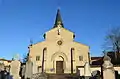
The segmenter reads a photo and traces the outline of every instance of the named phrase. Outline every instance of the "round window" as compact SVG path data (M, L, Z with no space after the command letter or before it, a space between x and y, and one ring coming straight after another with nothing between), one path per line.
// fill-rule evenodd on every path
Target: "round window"
M62 45L62 41L60 39L57 43L58 45Z

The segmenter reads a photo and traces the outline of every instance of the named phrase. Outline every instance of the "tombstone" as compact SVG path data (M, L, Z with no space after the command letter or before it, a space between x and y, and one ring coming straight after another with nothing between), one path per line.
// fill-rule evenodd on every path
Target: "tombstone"
M0 71L3 71L4 69L4 64L2 63L0 63Z
M84 73L85 79L89 79L91 77L91 73L90 66L88 62L86 62L84 66Z
M29 56L27 63L26 61L25 73L25 79L31 79L33 74L33 62L32 62L30 57Z
M25 65L22 65L21 69L22 67L21 71L21 75L22 79L24 79L25 75Z
M102 66L103 66L103 79L115 79L115 73L113 65L111 62L111 58L108 56L106 55L108 54L106 54L103 59L104 62Z
M21 64L20 61L16 60L13 60L10 65L11 69L10 67L10 75L13 76L13 79L21 79L19 75L20 69Z
M34 74L38 73L38 69L35 61L33 61L33 74Z

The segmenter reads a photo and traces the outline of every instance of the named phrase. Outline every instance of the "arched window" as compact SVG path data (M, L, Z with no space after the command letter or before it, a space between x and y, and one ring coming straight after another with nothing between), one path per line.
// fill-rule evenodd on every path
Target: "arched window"
M46 59L47 48L44 48L43 50L42 61L42 72L44 72L44 62Z
M75 61L75 50L76 49L72 48L71 49L72 60Z
M45 62L47 58L47 48L45 48L43 49L44 57Z
M74 50L76 49L72 48L71 49L71 74L73 74L73 66L74 54L75 53Z

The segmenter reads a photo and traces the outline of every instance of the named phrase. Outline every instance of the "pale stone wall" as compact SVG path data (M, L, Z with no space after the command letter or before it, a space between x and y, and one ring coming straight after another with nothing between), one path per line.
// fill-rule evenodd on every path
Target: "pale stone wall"
M84 76L84 67L82 68L78 68L78 69L80 72L80 76Z
M3 62L5 66L9 66L11 62L5 61Z
M92 74L93 71L97 71L97 70L101 72L101 67L91 67L90 69ZM84 67L80 68L77 69L80 70L80 76L84 76Z
M74 42L73 35L75 35L71 32L63 28L61 28L61 30L60 35L56 35L58 34L57 32L57 28L55 28L47 32L46 33L46 37L45 41L35 44L34 45L30 47L30 51L29 55L31 56L32 61L36 61L36 65L37 63L37 66L42 66L43 50L45 48L47 48L47 53L45 55L45 63L44 67L46 72L49 73L53 73L57 72L55 71L56 69L56 61L61 61L61 58L58 57L61 56L64 58L64 73L70 73L71 71L71 48L74 48L75 50L73 56L74 61L73 62L73 69L75 73L76 71L76 66L83 66L85 63L85 61L89 61L88 57L89 47L85 45L81 44L77 42ZM62 41L62 45L59 46L57 43L60 39ZM83 61L79 61L79 56L83 56ZM37 61L36 60L36 56L40 56L40 60L38 61ZM55 69L54 71L50 71L50 69L51 69L53 68Z
M101 72L101 67L92 67L91 69L91 73L92 72L97 70Z
M120 71L120 66L116 66L115 68L114 66L114 70Z
M120 75L120 66L115 66L114 69L116 72L117 70Z
M0 63L1 61L5 66L9 66L11 63L11 62L4 59L0 59Z

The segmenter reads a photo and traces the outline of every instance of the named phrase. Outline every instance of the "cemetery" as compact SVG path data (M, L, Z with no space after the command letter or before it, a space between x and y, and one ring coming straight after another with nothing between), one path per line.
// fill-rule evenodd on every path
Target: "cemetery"
M117 73L116 72L112 63L111 62L111 58L105 54L103 58L103 63L101 67L101 72L97 71L98 70L91 72L91 70L90 63L88 62L85 63L84 68L84 75L82 76L81 77L79 69L78 67L78 72L77 72L73 74L49 74L45 72L44 73L44 68L43 71L43 72L32 74L37 71L35 63L32 62L30 57L29 57L27 62L24 64L20 62L20 61L15 58L11 61L11 63L9 67L4 66L4 64L0 64L0 79L119 79L120 77L120 75Z
M0 79L120 79L120 63L115 64L114 62L113 64L113 57L110 56L109 53L104 53L103 57L91 57L89 51L90 50L89 46L74 41L75 35L74 33L66 29L63 24L59 8L57 11L55 22L55 23L52 29L47 32L43 35L45 40L36 44L30 44L28 48L28 54L25 62L20 61L18 56L13 57L13 59L12 60L0 59ZM120 61L119 58L118 61Z

